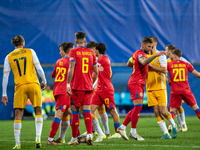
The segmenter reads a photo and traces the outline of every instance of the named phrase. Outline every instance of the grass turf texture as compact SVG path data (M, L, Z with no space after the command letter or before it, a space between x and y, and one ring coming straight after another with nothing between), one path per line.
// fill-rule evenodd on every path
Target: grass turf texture
M186 117L187 127L188 125L188 132L183 132L179 131L176 139L166 140L159 140L162 134L162 132L159 127L156 121L156 117L140 117L139 121L137 125L137 133L142 136L146 140L142 141L137 141L133 139L129 139L129 141L125 141L123 138L117 139L106 139L100 143L96 143L92 146L86 146L86 144L80 144L77 146L71 146L67 145L71 138L71 128L68 129L65 139L67 143L59 146L46 146L46 142L48 138L51 126L52 119L44 120L43 126L42 137L42 148L40 148L44 150L63 149L95 149L115 150L122 149L153 150L164 150L175 149L180 150L200 149L200 120L195 116L190 117ZM22 120L21 141L21 149L35 149L35 125L34 120ZM5 150L13 148L15 144L13 128L13 120L5 121L1 120L0 123L1 130L0 133L0 150ZM82 133L86 131L83 118L80 118L80 132ZM109 118L109 125L111 134L115 133L114 132L114 127L112 118ZM128 137L130 130L130 123L126 129ZM57 138L59 134L59 129L57 133L58 134L54 137ZM121 118L121 124L125 118Z

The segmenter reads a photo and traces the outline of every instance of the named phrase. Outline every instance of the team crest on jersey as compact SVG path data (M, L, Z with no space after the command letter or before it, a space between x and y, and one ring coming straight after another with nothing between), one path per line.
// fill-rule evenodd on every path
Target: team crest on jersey
M66 105L65 106L64 104L63 109L66 109Z
M154 63L157 63L157 60L154 60Z
M141 54L137 56L140 58L144 56Z
M140 93L140 97L144 96L143 95L143 93Z
M62 66L63 66L63 62L59 62L59 65Z

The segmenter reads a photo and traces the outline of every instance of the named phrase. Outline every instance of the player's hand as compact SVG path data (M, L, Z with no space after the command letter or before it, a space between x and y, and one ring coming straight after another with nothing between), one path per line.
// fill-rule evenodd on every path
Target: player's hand
M67 92L69 95L70 97L72 95L71 88L69 87L67 87Z
M167 52L163 51L160 51L154 55L159 56L166 54L165 53Z
M42 92L45 88L46 90L47 85L47 83L46 85L43 81L41 84L41 88L43 85Z
M104 67L100 66L98 68L99 73L100 72L104 71Z
M8 102L8 97L6 96L2 96L2 103L6 106Z

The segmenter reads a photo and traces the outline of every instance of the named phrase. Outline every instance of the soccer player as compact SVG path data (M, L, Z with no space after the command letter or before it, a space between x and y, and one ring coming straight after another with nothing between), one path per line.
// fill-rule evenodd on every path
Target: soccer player
M133 72L129 80L128 85L131 95L131 100L132 98L134 104L134 108L128 113L123 123L118 129L118 131L125 140L129 140L126 134L126 127L131 120L131 131L129 135L130 137L135 139L138 140L144 140L142 137L137 134L136 130L136 126L139 118L139 114L142 109L143 97L145 82L147 76L148 68L148 64L154 59L159 56L164 54L165 53L164 51L160 51L154 55L150 57L147 58L147 54L152 50L153 45L153 41L148 37L144 37L142 41L141 49L134 52L132 56L127 63L128 68L129 67L133 67Z
M187 131L188 128L187 127L185 120L185 114L184 110L182 106L179 107L181 108L177 108L176 115L177 120L179 125L178 127L178 131ZM166 45L165 52L166 50L166 56L168 57L170 57L171 54L172 56L172 52L175 48L175 46L171 44L170 45ZM168 131L170 132L172 131L172 127L170 123L169 122ZM188 62L189 63L185 58L181 57L180 59L185 62ZM167 81L169 84L170 86L170 78L169 80L167 76L166 79L167 77ZM169 58L168 58L167 62L171 62L172 60ZM184 102L183 100L182 102ZM170 109L170 106L169 107Z
M47 143L47 145L60 145L64 142L61 141L64 140L65 136L60 135L60 138L61 142L58 142L54 140L54 136L55 136L60 124L62 118L61 129L63 133L63 135L65 135L67 128L63 125L69 126L69 121L67 122L65 122L67 119L68 114L71 114L69 98L69 96L66 92L67 84L67 74L69 66L69 54L70 50L74 48L74 47L73 43L69 42L65 42L59 45L60 55L63 57L57 61L53 72L52 74L52 78L55 78L55 81L53 90L53 94L55 98L56 102L56 109L55 116L52 123L51 128L51 129Z
M15 149L21 149L20 137L22 125L21 121L23 115L24 109L26 106L27 100L30 99L30 100L33 105L36 116L35 115L36 137L36 148L40 148L41 146L41 136L42 130L43 120L41 112L42 112L41 105L42 107L41 94L41 90L40 86L35 69L36 68L38 73L42 80L41 86L45 86L41 89L44 90L46 87L47 82L46 80L44 72L41 66L37 56L34 50L29 48L24 48L25 44L25 40L24 39L21 35L16 35L11 41L12 44L14 44L15 48L12 52L7 55L4 62L3 78L2 87L3 91L2 92L2 102L5 106L8 101L7 92L6 92L9 74L12 68L12 71L14 75L15 88L14 101L15 116L14 125L14 133L16 145L12 148Z
M98 107L98 111L101 121L102 124L104 129L104 134L105 132L106 137L111 137L108 124L108 116L106 112L105 105L100 106L102 107ZM88 48L92 50L95 54L96 56L96 44L98 44L93 41L90 41L86 46L86 48ZM93 125L97 123L95 122L98 122L98 119L93 115L92 115L94 123L93 121ZM93 89L96 90L97 86L98 78L93 85ZM96 127L98 126L95 127L99 128L97 130L99 131L100 130L99 127L101 126ZM101 67L97 69L99 70L100 71L101 71ZM97 58L98 60L98 57Z
M170 106L170 110L173 118L178 107L179 108L181 106L182 100L183 98L187 105L191 106L191 107L196 114L199 119L200 119L200 111L199 107L196 102L196 100L189 86L188 79L188 71L190 72L199 78L200 78L200 73L194 69L192 65L188 63L181 60L182 53L180 49L176 49L172 51L172 55L170 55L171 62L167 63L167 69L169 73L170 77L171 85Z
M91 111L93 115L95 111L99 106L100 108L103 104L106 106L110 113L113 118L114 122L115 134L114 134L109 138L121 138L121 135L117 132L117 128L120 127L120 121L119 116L117 112L116 107L114 100L114 88L112 83L111 80L112 71L111 70L110 61L108 57L104 55L106 50L106 47L104 43L98 43L96 47L96 55L98 58L98 63L99 67L101 67L104 69L101 71L99 71L98 76L97 88L92 98L92 102ZM94 142L100 142L103 140L104 136L105 135L102 135L98 136L96 141ZM100 124L97 122L93 122L93 125Z
M96 140L94 141L97 142L101 142L103 140L102 137L103 135L103 138L109 137L111 137L108 124L108 116L105 109L105 105L103 104L102 106L98 107L98 112L104 129L104 134L102 131L100 126L98 122L98 120L95 115L91 114L92 115L93 123L93 131L96 131L97 132L99 137L98 136ZM86 46L86 48L88 48L92 50L95 54L96 56L96 44L98 44L93 41L90 41ZM97 87L97 84L98 78L93 85L93 87L94 91L95 91ZM101 71L102 66L97 69ZM84 134L86 133L82 134L82 135L86 135ZM97 112L93 113L96 114L96 113ZM86 134L87 136L87 131ZM98 57L97 58L98 60ZM106 134L106 137L105 136Z
M70 142L67 144L72 145L76 145L78 144L77 137L77 133L79 126L79 109L82 104L83 110L83 114L85 122L87 132L86 143L88 145L93 145L92 138L92 117L90 111L90 107L92 98L93 88L93 84L95 81L97 77L97 65L96 58L93 51L89 49L84 47L84 46L86 42L86 36L85 32L81 31L79 31L75 33L75 38L76 36L75 43L79 46L71 50L69 55L70 57L70 64L67 79L67 92L70 96L71 94L72 102L71 108L72 112L71 119L72 134L72 138Z
M176 125L171 115L168 111L166 107L167 105L167 95L166 84L165 75L167 72L167 60L165 55L160 55L162 56L156 57L150 64L149 62L149 67L146 82L146 87L148 103L148 106L153 108L156 118L158 124L164 134L162 135L161 139L171 139L171 137L169 133L164 119L163 116L166 118L169 123L173 125L173 137L174 139L177 135ZM150 38L152 39L153 43L153 48L150 55L149 56L155 55L155 54L159 52L156 48L158 41L156 37L152 36Z

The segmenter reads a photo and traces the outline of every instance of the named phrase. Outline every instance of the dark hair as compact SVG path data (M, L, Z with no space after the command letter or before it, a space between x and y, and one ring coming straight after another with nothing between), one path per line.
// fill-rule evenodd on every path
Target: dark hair
M15 36L12 40L11 38L11 43L14 44L15 48L17 46L20 46L22 43L23 42L25 41L23 37L20 35Z
M84 43L85 37L86 37L86 33L82 31L79 31L75 33L76 41L77 44L81 44Z
M175 48L175 46L171 44L165 46L168 47L168 50L174 50Z
M178 56L179 57L183 56L182 55L182 51L179 49L174 49L172 52L172 54L174 54Z
M74 44L70 42L64 42L58 46L60 47L58 48L62 48L63 49L65 53L69 53L69 49L72 48L73 48Z
M86 46L86 48L91 48L96 47L97 43L93 42L95 41L90 41Z
M151 43L153 43L153 40L148 37L144 37L142 41L142 44Z
M152 36L148 37L154 40L153 41L153 42L157 42L158 44L158 39L156 37Z
M105 54L106 49L107 49L105 44L103 43L97 43L96 48L96 50L98 50L100 54Z

